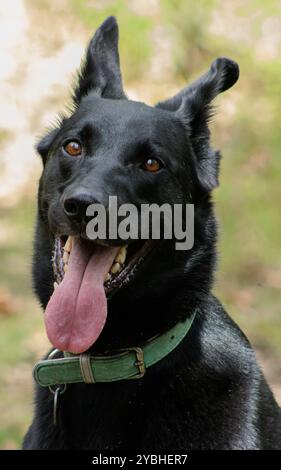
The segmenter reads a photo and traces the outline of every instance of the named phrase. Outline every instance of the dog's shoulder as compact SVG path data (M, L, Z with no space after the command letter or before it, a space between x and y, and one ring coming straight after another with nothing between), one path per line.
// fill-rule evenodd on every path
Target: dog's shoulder
M192 365L189 374L194 385L200 391L204 390L200 403L201 408L207 410L214 421L217 415L224 416L225 426L224 432L226 436L230 436L228 428L231 422L231 438L229 442L230 448L244 449L267 448L277 448L280 443L280 436L276 438L276 442L272 439L271 432L272 426L279 431L281 425L280 410L258 365L253 348L245 335L227 313L222 305L214 296L210 295L203 302L196 322L194 334L197 342L192 342L196 349L190 353ZM243 422L243 431L240 427Z
M256 359L255 353L248 339L235 322L226 311L218 299L211 294L201 308L198 320L198 345L200 352L200 363L204 370L212 377L221 377L225 384L229 383L229 387L244 393L248 387L258 393L263 376Z

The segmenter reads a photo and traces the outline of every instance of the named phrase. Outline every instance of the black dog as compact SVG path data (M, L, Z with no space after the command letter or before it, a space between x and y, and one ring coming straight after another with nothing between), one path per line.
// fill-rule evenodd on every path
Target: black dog
M159 335L195 316L193 323L182 341L166 357L147 369L142 378L104 383L71 383L59 398L56 427L53 423L54 396L47 387L37 386L35 418L24 440L24 449L166 450L209 449L281 449L281 415L280 410L256 362L255 355L248 341L211 292L216 260L216 225L210 193L218 183L219 153L211 149L208 125L212 100L220 93L231 87L238 79L239 71L236 63L226 58L216 59L208 72L174 97L153 107L127 100L122 87L118 51L118 28L114 18L108 18L97 31L89 46L74 94L75 111L41 141L37 148L45 166L40 182L33 273L35 290L46 313L46 324L49 337L58 349L78 354L90 349L92 356L130 347L143 347L151 337ZM107 240L97 243L86 240L86 209L93 201L107 206L109 195L117 195L120 204L130 202L139 207L141 203L193 203L195 210L195 241L192 250L176 251L173 239L143 242L130 240L123 268L103 284L103 280L124 240ZM61 281L62 247L69 235L76 239L66 277L54 293L53 281ZM89 286L85 280L86 274L96 280ZM108 293L107 306L104 292ZM135 366L143 366L140 360Z

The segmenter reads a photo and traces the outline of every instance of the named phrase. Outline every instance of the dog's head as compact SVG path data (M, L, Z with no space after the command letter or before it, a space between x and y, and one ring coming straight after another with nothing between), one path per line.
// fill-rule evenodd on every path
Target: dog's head
M159 103L154 107L139 102L128 100L123 89L119 63L118 46L118 27L115 19L110 17L100 27L90 42L73 97L75 109L71 116L62 120L59 126L51 131L42 139L37 148L43 160L44 168L39 191L39 222L41 232L47 233L55 245L54 261L57 280L62 281L49 302L46 313L46 323L50 339L59 348L79 352L88 348L99 335L104 325L106 314L104 287L114 293L135 278L134 274L149 268L149 262L139 263L147 257L153 259L154 248L150 242L129 241L127 250L123 241L106 239L99 244L86 241L87 209L89 205L98 203L108 209L109 196L117 196L119 205L129 203L139 208L141 204L158 204L195 203L208 195L218 182L219 153L211 149L208 125L212 100L220 93L232 86L238 78L239 70L236 63L226 58L216 59L205 74L172 98ZM63 264L68 265L67 275L62 274ZM69 261L67 251L71 250L71 242L73 246ZM68 236L72 236L64 247L64 256L63 247ZM70 328L77 330L71 333Z

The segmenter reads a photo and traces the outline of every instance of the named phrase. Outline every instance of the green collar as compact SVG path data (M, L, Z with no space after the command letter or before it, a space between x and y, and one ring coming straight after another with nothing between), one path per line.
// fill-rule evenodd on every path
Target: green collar
M39 361L34 367L33 372L34 378L37 383L42 386L52 386L61 384L78 383L114 382L115 381L140 378L144 375L147 368L157 363L175 349L187 334L191 327L196 314L196 310L183 322L179 322L172 328L166 332L149 340L141 347L133 347L117 351L115 355L92 356L86 353L75 356L64 353L65 357L56 359L54 358L59 351L54 349L46 360Z

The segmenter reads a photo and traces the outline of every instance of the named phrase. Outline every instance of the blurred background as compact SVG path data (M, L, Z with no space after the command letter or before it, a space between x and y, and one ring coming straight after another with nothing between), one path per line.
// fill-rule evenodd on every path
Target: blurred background
M36 202L36 191L42 163L33 148L37 138L67 105L70 88L86 44L97 26L109 15L117 15L120 27L120 53L125 87L130 98L152 103L169 96L207 69L214 58L223 54L234 58L240 65L241 77L235 87L217 99L217 114L212 125L214 146L221 149L223 155L219 188L215 191L220 227L220 262L215 291L234 320L238 322L256 349L258 358L279 402L281 403L281 249L281 222L280 211L281 189L281 55L281 5L279 0L200 0L20 0L9 0L0 2L0 88L1 102L0 125L0 342L0 449L18 449L32 416L32 365L48 348L39 306L32 292L30 274L34 217Z

